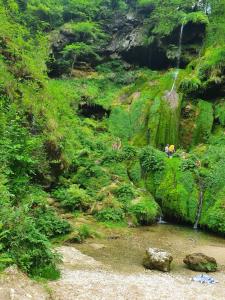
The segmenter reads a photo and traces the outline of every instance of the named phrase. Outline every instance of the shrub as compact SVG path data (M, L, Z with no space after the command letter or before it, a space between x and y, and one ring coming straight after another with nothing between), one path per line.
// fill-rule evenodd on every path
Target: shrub
M119 199L118 200L125 203L130 201L131 200L135 197L135 192L131 185L127 184L123 184L114 191L115 196Z
M46 236L38 231L32 218L28 216L26 208L24 209L15 210L11 208L5 208L0 211L1 217L4 215L4 219L2 223L2 230L6 233L2 239L3 247L3 251L7 250L10 256L15 263L25 272L33 276L42 276L50 274L50 269L52 274L59 276L59 272L56 265L59 261L59 256L51 249L51 245ZM42 271L48 268L49 272L44 274Z
M222 102L217 104L215 110L215 117L218 118L219 122L222 126L225 126L225 103L224 101Z
M85 190L81 189L78 185L74 184L67 188L68 189L61 188L57 189L53 194L60 202L61 206L66 209L70 211L81 210L85 210L89 209L92 203L92 201L88 194L87 194Z
M14 261L11 256L7 253L1 253L0 256L0 271L2 271L7 267L14 262ZM1 250L1 245L0 248Z
M188 94L193 93L198 91L201 86L201 81L196 77L190 77L192 78L187 78L183 79L180 85L180 90L185 93Z
M128 145L128 146L123 147L122 152L122 156L124 160L129 160L129 161L134 159L137 155L137 148L136 148L132 146Z
M185 24L189 23L188 22L204 24L208 25L209 23L208 16L207 18L206 14L200 11L196 11L198 12L192 12L188 14L185 15L184 20Z
M105 222L110 221L117 222L121 222L124 218L124 214L122 209L118 208L106 208L104 209L95 214L97 220L100 221Z
M155 201L150 197L148 198L142 198L138 203L131 206L130 211L133 215L134 214L137 220L140 225L149 225L153 224L156 220L156 219L159 214L159 208Z
M131 163L128 168L128 172L130 180L135 183L135 185L139 184L141 180L141 169L140 162L138 161L135 161L131 162Z
M106 152L102 160L102 163L105 164L116 162L122 162L125 158L124 153L120 150L116 151L116 150L109 149L111 150L106 151Z
M140 162L142 169L144 173L160 171L164 169L164 154L161 152L157 150L152 147L148 146L143 149L140 154Z
M182 160L182 161L180 169L183 171L190 170L194 170L197 166L197 164L198 160L196 156L192 155L187 158L188 159Z
M34 217L36 228L43 234L49 238L50 238L69 233L71 230L70 224L67 221L60 218L53 209L46 207L38 207L34 209L32 213Z

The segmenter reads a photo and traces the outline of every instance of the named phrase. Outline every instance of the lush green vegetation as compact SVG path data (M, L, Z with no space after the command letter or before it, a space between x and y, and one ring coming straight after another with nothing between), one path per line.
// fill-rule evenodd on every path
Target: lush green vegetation
M14 263L30 275L54 279L59 276L58 265L60 258L54 250L52 241L73 231L79 233L72 241L81 242L92 235L91 228L83 226L76 228L62 218L61 214L72 213L75 220L78 213L91 214L99 222L125 224L133 226L154 224L162 212L169 220L191 224L195 223L201 189L204 195L200 226L225 235L225 139L224 135L225 117L225 46L224 1L193 1L175 0L171 1L145 0L132 1L114 0L59 0L55 1L29 0L0 0L0 118L1 124L0 163L0 269ZM199 54L185 59L176 81L176 91L170 92L174 82L175 70L171 68L160 71L129 64L118 57L108 55L107 46L111 39L107 26L112 23L114 14L122 18L129 12L143 14L143 40L139 41L141 46L150 47L162 43L168 43L167 60L172 57L170 68L176 59L178 41L175 37L182 23L188 28L183 33L189 36L193 23L200 32L196 39L203 41ZM171 160L162 151L167 143L176 145L177 151ZM62 35L64 41L58 46L57 42ZM194 38L191 45L198 42ZM187 38L185 48L190 42Z

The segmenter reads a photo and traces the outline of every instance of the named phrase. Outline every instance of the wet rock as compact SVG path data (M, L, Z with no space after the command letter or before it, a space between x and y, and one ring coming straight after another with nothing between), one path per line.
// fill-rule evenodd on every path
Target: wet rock
M164 96L164 100L169 104L172 109L174 109L178 108L179 104L179 96L175 90L171 91L166 91Z
M217 269L217 263L215 259L216 258L210 257L202 253L194 253L189 255L188 255L184 258L183 262L187 265L188 268L195 271L208 272L215 272Z
M169 272L170 270L170 266L173 259L172 255L168 252L162 249L154 248L150 248L146 250L146 255L143 261L143 264L145 268L150 269L154 269L159 270L165 272Z

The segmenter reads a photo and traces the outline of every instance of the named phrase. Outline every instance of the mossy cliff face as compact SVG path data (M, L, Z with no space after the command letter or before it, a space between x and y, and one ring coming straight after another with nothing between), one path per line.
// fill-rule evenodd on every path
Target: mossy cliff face
M163 149L166 144L169 143L179 145L179 135L181 100L182 96L171 90L173 83L174 72L170 72L162 74L145 70L137 72L138 79L131 85L121 90L119 97L115 100L109 122L112 133L116 132L121 138L129 141L134 145L138 146L151 145L155 147Z
M127 72L125 64L123 68L107 64L101 66L100 70L89 77L82 89L85 80L81 79L72 80L73 84L81 89L76 103L85 99L86 103L98 104L110 111L109 117L105 119L98 119L96 115L85 116L81 114L79 118L83 125L81 143L86 150L77 152L77 156L74 166L74 171L62 175L55 196L63 205L64 191L71 184L77 184L81 190L85 190L93 200L86 212L94 214L99 221L110 222L126 222L130 224L150 224L156 221L161 211L167 219L181 223L194 224L198 210L200 193L200 182L203 182L204 198L200 222L200 226L219 232L224 233L224 225L223 192L221 184L225 183L222 171L214 179L214 167L217 163L219 173L222 162L224 145L223 122L223 101L219 100L212 102L200 99L189 100L187 96L171 90L174 78L174 71L160 72L140 69ZM172 159L168 159L162 151L166 143L174 143L178 149L177 153ZM78 207L75 198L71 201L74 208ZM181 72L176 85L178 85L183 76Z
M198 205L198 188L195 181L193 174L189 171L182 171L181 161L175 157L173 160L167 160L165 170L161 177L159 186L156 189L155 195L157 199L161 202L163 212L169 219L193 223L194 222L197 209Z

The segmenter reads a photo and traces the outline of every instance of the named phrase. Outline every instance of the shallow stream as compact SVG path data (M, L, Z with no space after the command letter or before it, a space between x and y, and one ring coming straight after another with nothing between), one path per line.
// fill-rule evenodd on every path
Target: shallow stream
M134 273L143 271L142 262L145 251L148 247L154 247L166 249L170 252L174 258L171 272L176 273L188 274L193 273L187 269L183 263L183 258L188 254L195 252L202 252L207 255L212 256L217 260L220 270L225 271L225 239L208 233L194 230L191 228L174 225L164 224L158 224L153 226L147 227L133 228L121 230L114 230L106 235L106 238L102 239L89 239L86 243L76 246L80 251L107 265L115 271L130 273Z
M88 239L84 244L78 245L77 244L64 246L59 249L63 257L62 273L62 277L59 281L48 283L52 293L52 299L57 300L140 300L159 300L163 299L170 300L178 299L187 300L225 300L225 239L188 228L174 225L164 224L159 224L151 227L110 229L103 228L105 238ZM210 274L218 283L210 285L192 281L190 280L199 273L187 269L183 263L183 259L186 255L194 252L202 252L216 258L220 267L219 271L214 274ZM146 270L142 267L142 260L147 247L159 247L170 251L174 258L172 269L171 273L163 273L158 271Z

